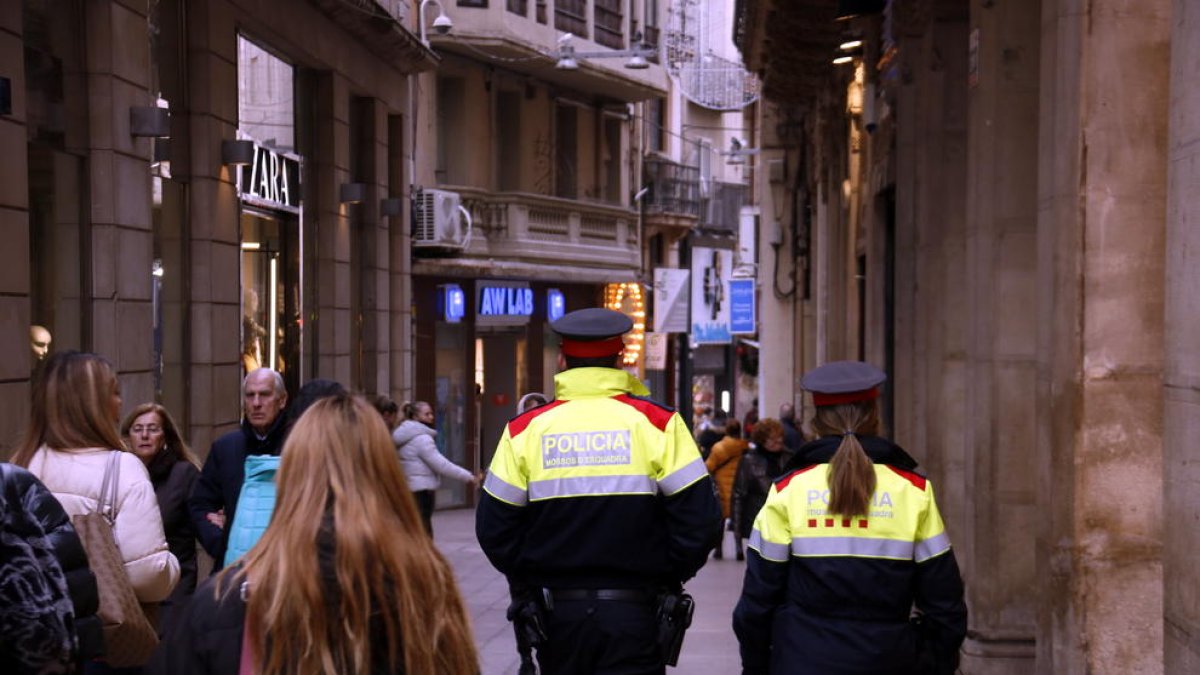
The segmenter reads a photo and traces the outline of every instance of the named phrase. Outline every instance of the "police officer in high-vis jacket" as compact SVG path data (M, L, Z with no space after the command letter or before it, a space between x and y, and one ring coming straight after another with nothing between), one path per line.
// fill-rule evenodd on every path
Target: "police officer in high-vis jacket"
M481 547L494 566L507 576L517 595L537 598L547 629L536 654L544 675L605 673L648 674L665 672L655 607L665 591L675 590L698 571L715 544L713 535L722 516L711 482L690 431L676 412L644 397L649 392L638 380L616 366L624 346L621 335L631 329L632 321L622 313L593 307L569 313L550 325L560 335L563 370L555 378L555 400L514 417L505 427L486 478L477 511L476 530Z
M733 616L745 674L883 675L950 674L956 669L959 648L965 636L967 616L960 573L935 500L932 483L917 471L916 463L902 448L879 436L881 424L877 398L886 374L867 363L844 361L824 365L802 377L801 386L812 393L816 411L811 426L819 438L801 447L773 487L753 526L743 591Z

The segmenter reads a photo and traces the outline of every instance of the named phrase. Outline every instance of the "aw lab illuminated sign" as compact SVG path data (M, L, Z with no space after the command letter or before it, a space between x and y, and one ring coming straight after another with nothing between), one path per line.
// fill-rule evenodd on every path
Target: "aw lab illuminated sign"
M534 311L534 294L527 282L486 281L476 281L476 326L510 326L527 324Z
M299 212L301 196L301 173L299 157L274 150L255 144L252 163L240 167L239 186L243 201L269 208L295 212Z

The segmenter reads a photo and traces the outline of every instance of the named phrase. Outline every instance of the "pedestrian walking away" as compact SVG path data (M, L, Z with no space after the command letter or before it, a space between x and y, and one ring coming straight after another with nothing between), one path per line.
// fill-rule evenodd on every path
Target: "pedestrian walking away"
M773 481L782 474L790 455L786 453L783 430L779 422L772 418L764 418L757 423L752 438L753 444L744 452L735 472L731 501L731 516L736 537L739 542L750 537L754 520L767 498Z
M145 465L133 454L126 452L118 428L121 404L120 386L112 366L99 355L66 350L49 356L34 384L29 425L14 454L13 463L27 468L48 488L80 529L79 519L96 519L98 514L108 523L104 533L108 550L116 549L112 562L125 576L115 584L144 605L155 605L169 596L181 576L178 560L169 552L157 499ZM157 640L146 618L123 615L131 621L104 626L106 646L104 659L87 662L86 673L111 673L110 665L141 667ZM145 629L134 651L115 654L113 638L135 623ZM99 611L103 620L119 616L126 607L114 605L120 600L102 595ZM98 569L90 543L85 540L91 568ZM111 575L96 579L100 583L113 579Z
M802 377L801 386L812 393L816 412L811 425L818 438L804 445L772 488L753 525L743 589L733 617L745 675L773 673L828 675L952 675L958 667L958 651L966 635L967 613L959 570L935 500L933 484L918 471L916 463L902 448L882 437L878 398L885 373L863 362L835 362L820 367Z
M516 622L519 649L535 646L543 675L600 673L661 674L676 658L683 630L690 620L691 598L680 590L705 562L721 517L713 486L690 431L676 412L644 397L649 393L639 381L616 366L624 345L621 336L633 327L630 318L614 310L591 308L568 313L550 326L562 337L559 374L555 378L555 401L514 417L503 430L476 511L476 532L482 549L494 566L508 578L515 599L509 615Z
M706 459L706 468L712 475L717 487L722 507L723 522L719 529L718 542L713 554L715 560L723 557L723 545L725 522L732 523L732 500L733 486L741 460L749 445L741 436L741 425L736 419L730 418L725 427L726 434L723 439L714 444L712 451ZM734 539L736 559L740 561L744 559L742 539L731 524L727 529L734 530Z
M437 433L433 409L426 401L405 402L401 409L405 420L391 433L410 489L413 493L426 531L432 537L432 525L431 518L435 505L435 496L442 475L476 487L480 481L477 476L450 461L438 451L436 443Z
M150 673L166 675L229 675L240 673L327 675L383 673L478 675L479 663L467 613L449 564L424 533L382 417L363 398L341 393L322 398L300 417L285 444L278 473L277 509L289 517L273 519L261 538L246 555L215 576L204 581L150 663Z

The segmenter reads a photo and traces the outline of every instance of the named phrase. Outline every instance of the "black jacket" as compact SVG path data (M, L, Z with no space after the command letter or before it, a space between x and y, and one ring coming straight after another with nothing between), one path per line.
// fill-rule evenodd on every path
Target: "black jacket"
M279 455L285 433L285 414L280 414L264 439L259 439L246 419L239 428L218 438L213 444L188 501L188 508L199 540L204 548L215 559L214 572L221 567L228 541L229 527L233 524L238 498L245 478L244 469L246 456L253 454ZM208 521L206 515L222 509L225 513L225 528L219 528Z
M765 502L772 482L783 473L783 467L788 461L789 456L786 452L772 453L755 446L743 454L734 481L732 496L732 518L735 531L740 538L749 538L755 517Z
M66 513L59 502L32 473L8 463L0 463L0 488L6 508L4 530L19 536L40 536L44 532L63 575L74 614L74 628L78 638L78 655L81 660L88 660L102 654L104 645L101 623L96 615L99 603L96 581L88 565L87 555ZM2 672L11 672L6 665Z
M164 447L147 466L162 516L164 531L169 550L178 560L180 568L180 580L160 611L159 620L160 631L165 631L175 607L194 592L197 581L197 570L196 533L188 507L188 498L200 471L189 462L181 458L175 449Z

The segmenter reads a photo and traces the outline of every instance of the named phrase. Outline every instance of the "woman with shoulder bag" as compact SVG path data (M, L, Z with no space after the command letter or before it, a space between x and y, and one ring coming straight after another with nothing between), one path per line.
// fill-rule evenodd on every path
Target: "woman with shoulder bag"
M450 565L427 537L380 415L361 397L339 394L319 400L298 420L280 455L276 511L289 517L273 518L261 538L245 556L201 585L150 663L151 673L169 675L231 675L238 672L266 675L363 675L407 673L411 675L476 675L480 668L467 612Z
M168 549L156 497L145 466L135 455L119 451L124 446L117 431L121 402L119 384L110 363L98 355L67 350L50 356L34 383L29 425L13 457L13 463L31 470L46 486L78 525L80 518L101 512L108 521L121 564L137 602L156 603L168 597L179 578L179 563ZM114 627L105 626L106 660L87 663L87 673L113 672L109 665L126 658L114 643ZM85 538L91 565L100 582L103 573L94 551ZM102 617L114 608L106 607L102 590L100 613Z

